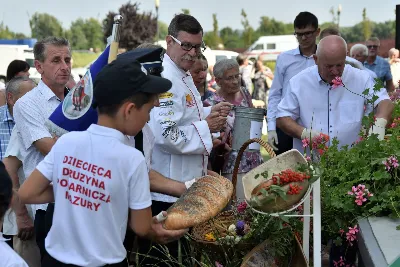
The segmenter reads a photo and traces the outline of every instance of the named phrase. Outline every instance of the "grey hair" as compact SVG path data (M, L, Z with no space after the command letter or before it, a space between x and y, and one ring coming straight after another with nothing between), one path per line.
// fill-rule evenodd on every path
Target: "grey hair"
M30 82L35 83L31 79L25 76L18 76L13 78L8 82L8 83L5 90L6 90L6 96L9 92L10 93L14 96L16 96L20 94L20 88L22 83L28 81L32 81Z
M69 50L71 50L69 41L67 39L60 37L54 37L50 36L52 37L46 37L46 38L42 40L37 42L34 46L34 47L33 51L35 60L37 60L41 62L44 62L46 58L46 47L49 45L57 46L58 47L67 46Z
M354 52L355 54L356 52L357 51L361 51L363 56L368 56L368 49L366 45L362 44L356 44L352 46L350 50L350 56L352 57Z
M216 78L222 78L224 74L224 72L228 70L234 68L238 68L239 70L239 65L237 61L234 59L222 59L215 64L213 69L213 73Z
M379 38L375 37L370 37L370 38L365 41L368 42L377 42L380 47L380 42Z
M394 55L396 52L399 52L399 50L395 48L391 48L392 49L389 49L388 54L389 60L393 54Z

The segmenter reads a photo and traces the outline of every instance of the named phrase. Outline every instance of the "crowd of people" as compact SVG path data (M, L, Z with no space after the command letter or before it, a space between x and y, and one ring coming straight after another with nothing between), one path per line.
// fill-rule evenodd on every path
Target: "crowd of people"
M183 236L189 229L173 230L164 229L162 223L168 216L166 210L199 178L205 175L222 175L231 180L237 151L231 149L234 136L235 106L255 108L255 100L264 102L267 109L268 139L271 146L280 154L293 148L303 151L301 139L314 137L322 133L338 139L340 145L351 144L357 140L363 115L375 111L376 121L368 132L382 139L393 109L388 93L394 90L397 76L390 74L399 62L397 49L391 52L389 62L378 56L379 40L371 37L365 44L353 45L349 54L346 42L334 28L320 31L317 17L309 12L300 12L294 20L294 31L300 46L278 55L274 74L259 58L251 68L247 56L241 55L236 59L224 59L209 67L203 54L203 28L193 16L181 14L175 16L168 27L167 50L151 44L144 44L134 50L119 55L116 60L104 67L96 77L93 84L94 100L93 106L98 112L98 122L85 131L68 133L60 137L51 135L44 123L74 87L71 77L71 49L67 39L56 37L49 37L37 42L34 47L35 65L42 78L37 86L29 78L29 65L20 62L12 63L4 95L5 103L0 108L1 148L0 179L0 218L3 222L2 233L6 238L0 239L0 263L6 266L129 266L132 252L140 266L174 266L180 252L189 246ZM246 173L263 162L260 152L250 150L243 154L238 173ZM386 87L380 90L374 103L365 107L365 100L357 95L374 86L376 78L382 80ZM332 81L338 77L357 94L351 93L342 86L334 89ZM211 80L207 81L208 70L212 70Z

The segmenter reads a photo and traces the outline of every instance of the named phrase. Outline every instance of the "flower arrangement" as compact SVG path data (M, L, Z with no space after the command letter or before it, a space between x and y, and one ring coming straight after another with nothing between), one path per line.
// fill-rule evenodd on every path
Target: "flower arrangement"
M310 165L320 174L321 180L322 232L323 244L333 239L333 246L338 249L333 258L333 266L353 266L357 244L357 234L359 230L357 223L359 219L374 216L386 216L399 218L400 202L400 172L398 160L396 156L400 154L400 143L397 138L400 134L400 102L398 97L391 97L395 105L394 115L395 119L387 131L391 134L386 141L379 141L376 135L368 136L366 130L360 131L360 139L350 146L340 147L337 140L333 139L330 147L325 149L318 161L309 161ZM378 97L374 94L383 87L381 83L377 82L372 90L366 89L361 96L365 99L365 106L371 105ZM375 120L373 111L364 117L362 122L363 129L369 129ZM332 89L341 86L347 89L339 77L331 82L333 83ZM303 140L303 144L310 146L308 140Z
M204 239L211 242L215 241L223 251L223 258L220 253L216 254L208 252L205 253L207 256L206 262L211 265L218 266L240 266L245 255L253 248L267 239L270 241L269 254L270 260L274 262L279 262L279 266L286 266L293 250L294 233L301 233L302 226L302 222L297 218L273 217L256 213L248 206L246 202L240 202L233 205L232 210L234 217L232 223L224 225L215 225L210 232L205 233Z

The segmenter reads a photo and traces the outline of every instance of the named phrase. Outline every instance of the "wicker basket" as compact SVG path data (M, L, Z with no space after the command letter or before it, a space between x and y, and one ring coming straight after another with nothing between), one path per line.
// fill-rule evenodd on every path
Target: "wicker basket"
M221 213L214 218L204 223L198 225L193 228L191 232L191 236L196 246L200 247L202 249L209 251L209 253L224 253L228 255L229 251L233 249L232 246L220 244L216 241L208 241L205 239L205 235L210 232L214 233L218 233L218 237L225 237L227 234L227 230L230 225L236 223L236 219L234 215L233 211L228 210ZM266 149L269 154L271 158L275 157L275 154L272 148L265 142L258 138L254 138L256 139L251 139L244 143L240 149L235 163L234 170L232 178L232 182L234 187L232 196L231 200L232 202L236 201L236 191L237 177L240 161L244 152L248 145L252 143L258 143ZM238 247L244 250L248 250L254 247L254 244L247 244L243 242L239 242L235 248L237 251Z
M289 169L294 170L298 164L306 164L307 162L301 153L295 149L293 149L271 159L248 172L242 179L245 197L248 204L257 211L266 213L285 212L301 201L309 190L310 185L307 179L301 183L295 182L291 184L297 184L303 188L298 195L287 195L287 199L285 200L278 196L274 201L263 201L264 196L257 196L258 199L257 204L252 198L252 190L262 182L267 182L272 179L272 175L275 173L279 173L284 170ZM263 172L268 171L267 179L259 178L254 178ZM288 190L288 185L281 188Z
M270 254L268 250L269 241L267 240L251 250L244 258L242 263L240 267L260 267L267 266L271 267L278 266L275 261L275 260ZM297 237L295 235L295 239L293 242L294 248L293 253L291 259L287 259L287 266L294 267L308 267L307 261L305 257L303 252L302 247Z

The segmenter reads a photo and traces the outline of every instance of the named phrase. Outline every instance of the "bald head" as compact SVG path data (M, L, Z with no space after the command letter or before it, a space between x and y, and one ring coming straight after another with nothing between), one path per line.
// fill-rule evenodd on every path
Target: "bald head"
M320 75L325 81L330 83L336 76L341 76L343 72L345 66L345 62L347 51L347 45L344 39L339 36L332 35L324 38L319 42L317 49L316 55L314 57Z
M347 45L345 41L342 37L335 35L331 35L324 37L319 43L317 49L317 53L316 51L317 56L325 55L334 54L340 53L342 56L346 57L347 51Z

